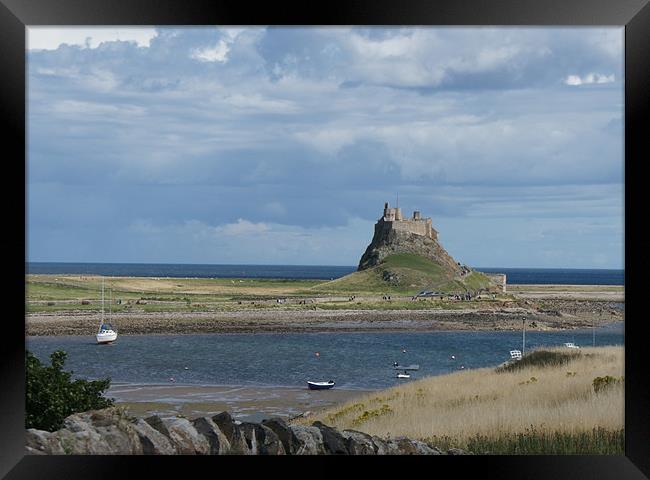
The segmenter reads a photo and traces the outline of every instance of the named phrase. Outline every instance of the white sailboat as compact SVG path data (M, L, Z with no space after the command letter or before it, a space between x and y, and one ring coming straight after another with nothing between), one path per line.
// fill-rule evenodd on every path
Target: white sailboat
M99 329L96 335L96 339L98 344L109 344L116 340L117 334L113 327L110 323L104 321L104 280L102 277L102 297L101 318L100 322Z

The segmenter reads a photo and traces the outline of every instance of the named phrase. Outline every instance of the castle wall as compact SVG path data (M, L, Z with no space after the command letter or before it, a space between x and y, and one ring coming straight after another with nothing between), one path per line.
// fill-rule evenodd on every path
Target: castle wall
M406 232L428 237L437 241L437 231L432 227L432 223L430 218L419 220L412 220L390 221L386 221L384 218L385 229L402 232Z
M403 220L401 221L392 222L392 229L398 231L403 231L413 233L424 236L430 237L431 229L429 221L429 225L426 221L410 220Z
M385 224L382 228L403 232L407 232L427 237L432 239L437 240L437 231L433 230L431 218L422 218L419 211L414 211L412 219L404 219L400 208L390 208L388 202L385 202L383 216L380 220Z

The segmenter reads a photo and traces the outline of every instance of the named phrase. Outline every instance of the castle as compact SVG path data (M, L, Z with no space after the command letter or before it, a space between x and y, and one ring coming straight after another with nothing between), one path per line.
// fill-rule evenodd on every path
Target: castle
M427 237L433 240L437 240L438 236L438 232L432 227L432 221L430 217L422 218L419 211L414 211L412 218L404 219L400 207L390 208L388 202L385 202L383 216L380 220L388 230L392 230L411 233Z
M412 217L405 219L399 207L391 208L387 201L384 205L383 215L379 218L374 227L374 234L371 242L366 249L360 260L357 271L361 271L380 265L387 257L397 254L410 254L425 258L438 265L443 273L445 281L450 281L454 278L461 279L473 272L469 267L458 262L442 247L438 240L438 232L432 227L432 219L428 217L423 218L418 210L414 211ZM489 288L497 287L505 294L506 288L506 275L501 273L491 273L489 274L480 274L493 286ZM387 277L392 278L390 272Z
M400 207L392 208L386 201L382 217L375 224L373 238L360 260L358 271L378 265L388 256L401 253L413 254L427 258L440 265L451 274L460 274L461 266L442 247L438 242L438 232L433 228L431 218L423 218L418 210L414 211L411 218L403 218Z

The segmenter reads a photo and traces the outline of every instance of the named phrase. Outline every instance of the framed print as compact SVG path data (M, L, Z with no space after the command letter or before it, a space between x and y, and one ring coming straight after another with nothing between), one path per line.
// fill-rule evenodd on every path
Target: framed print
M634 252L642 222L635 221L642 203L639 166L648 155L643 125L648 116L648 1L503 2L479 5L466 2L337 2L320 5L268 4L256 7L228 2L117 3L1 0L4 125L12 154L5 201L12 225L4 240L8 252L7 297L25 321L6 320L3 368L2 473L9 478L34 477L46 471L54 478L130 471L135 464L160 471L170 462L225 462L271 469L261 457L275 456L291 469L345 455L347 466L380 469L386 462L465 473L477 467L502 477L523 474L528 478L643 478L649 475L647 388L641 316L634 312L643 268Z

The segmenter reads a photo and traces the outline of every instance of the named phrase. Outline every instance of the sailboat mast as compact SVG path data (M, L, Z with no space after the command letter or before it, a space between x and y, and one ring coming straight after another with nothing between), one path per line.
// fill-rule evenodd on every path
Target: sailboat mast
M101 311L101 319L103 325L104 317L104 278L102 278L102 292Z

